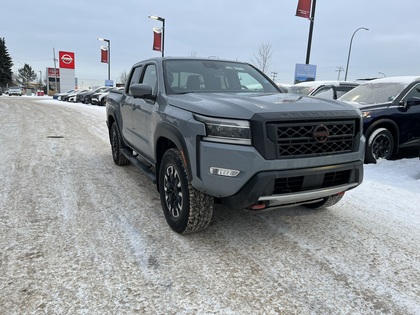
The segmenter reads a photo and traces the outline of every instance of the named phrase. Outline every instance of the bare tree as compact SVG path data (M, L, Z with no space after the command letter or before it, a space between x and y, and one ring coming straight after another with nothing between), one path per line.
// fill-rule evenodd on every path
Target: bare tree
M119 80L121 84L125 85L128 79L128 75L126 71L124 71L126 70L122 71L119 77Z
M256 59L252 59L251 63L263 72L266 73L268 72L272 62L272 47L271 43L267 42L265 42L260 45L257 52L255 53L254 51L254 58Z

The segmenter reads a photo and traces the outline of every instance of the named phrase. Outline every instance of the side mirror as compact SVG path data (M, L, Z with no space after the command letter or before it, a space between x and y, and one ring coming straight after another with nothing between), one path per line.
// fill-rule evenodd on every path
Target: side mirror
M417 106L420 105L420 97L411 97L413 98L409 98L404 104L405 109L408 109L413 106Z
M129 90L131 95L135 98L141 98L155 100L156 96L152 95L152 88L150 85L143 83L139 84L134 84L130 86Z

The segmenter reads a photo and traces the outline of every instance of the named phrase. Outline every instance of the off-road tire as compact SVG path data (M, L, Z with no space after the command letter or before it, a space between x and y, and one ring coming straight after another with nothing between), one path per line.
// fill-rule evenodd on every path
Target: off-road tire
M391 133L388 129L384 128L378 128L373 131L368 137L366 145L365 159L365 163L376 163L378 159L390 159L392 156L394 148L394 141L393 137Z
M159 177L159 190L162 207L166 220L170 227L179 234L186 234L196 232L205 228L210 224L213 212L214 201L212 197L193 188L188 177L186 169L181 154L178 149L169 149L164 155L160 164Z
M112 152L113 160L116 165L122 166L127 165L130 163L126 156L122 154L121 150L124 146L117 124L114 122L111 127L110 134L110 139Z
M309 204L305 204L304 206L311 209L326 208L332 206L336 204L341 200L344 195L344 193L340 193L342 194L338 194L330 196L323 198L323 200L318 202Z

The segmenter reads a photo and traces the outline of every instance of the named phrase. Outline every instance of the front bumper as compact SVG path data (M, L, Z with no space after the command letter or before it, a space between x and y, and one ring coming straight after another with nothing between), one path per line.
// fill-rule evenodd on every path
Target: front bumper
M320 199L341 193L354 188L362 182L363 178L363 162L354 162L345 164L296 170L263 172L257 174L251 178L238 193L232 196L220 199L220 202L233 209L242 209L247 208L257 203L265 203L267 207L300 204Z
M243 146L199 141L199 147L197 171L192 182L195 188L217 198L222 203L233 209L241 209L249 207L258 202L265 202L278 205L300 203L336 194L353 188L359 185L363 179L364 137L358 151L344 154L302 158L295 158L276 160L265 160L253 146ZM237 176L231 177L215 175L210 172L211 167L240 171Z

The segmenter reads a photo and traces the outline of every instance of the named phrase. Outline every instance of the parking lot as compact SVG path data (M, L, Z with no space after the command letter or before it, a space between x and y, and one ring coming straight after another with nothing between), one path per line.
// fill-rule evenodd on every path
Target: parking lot
M133 166L119 167L113 163L108 139L104 107L68 103L36 98L1 96L0 101L1 166L2 184L0 191L0 311L5 314L420 314L420 230L418 198L400 188L390 175L374 172L380 165L366 165L365 181L360 187L347 193L342 202L327 210L311 210L300 207L263 212L233 211L217 206L210 227L199 233L183 236L174 232L167 226L155 186ZM408 159L413 173L412 184L420 186L420 160ZM402 172L399 181L408 180Z

